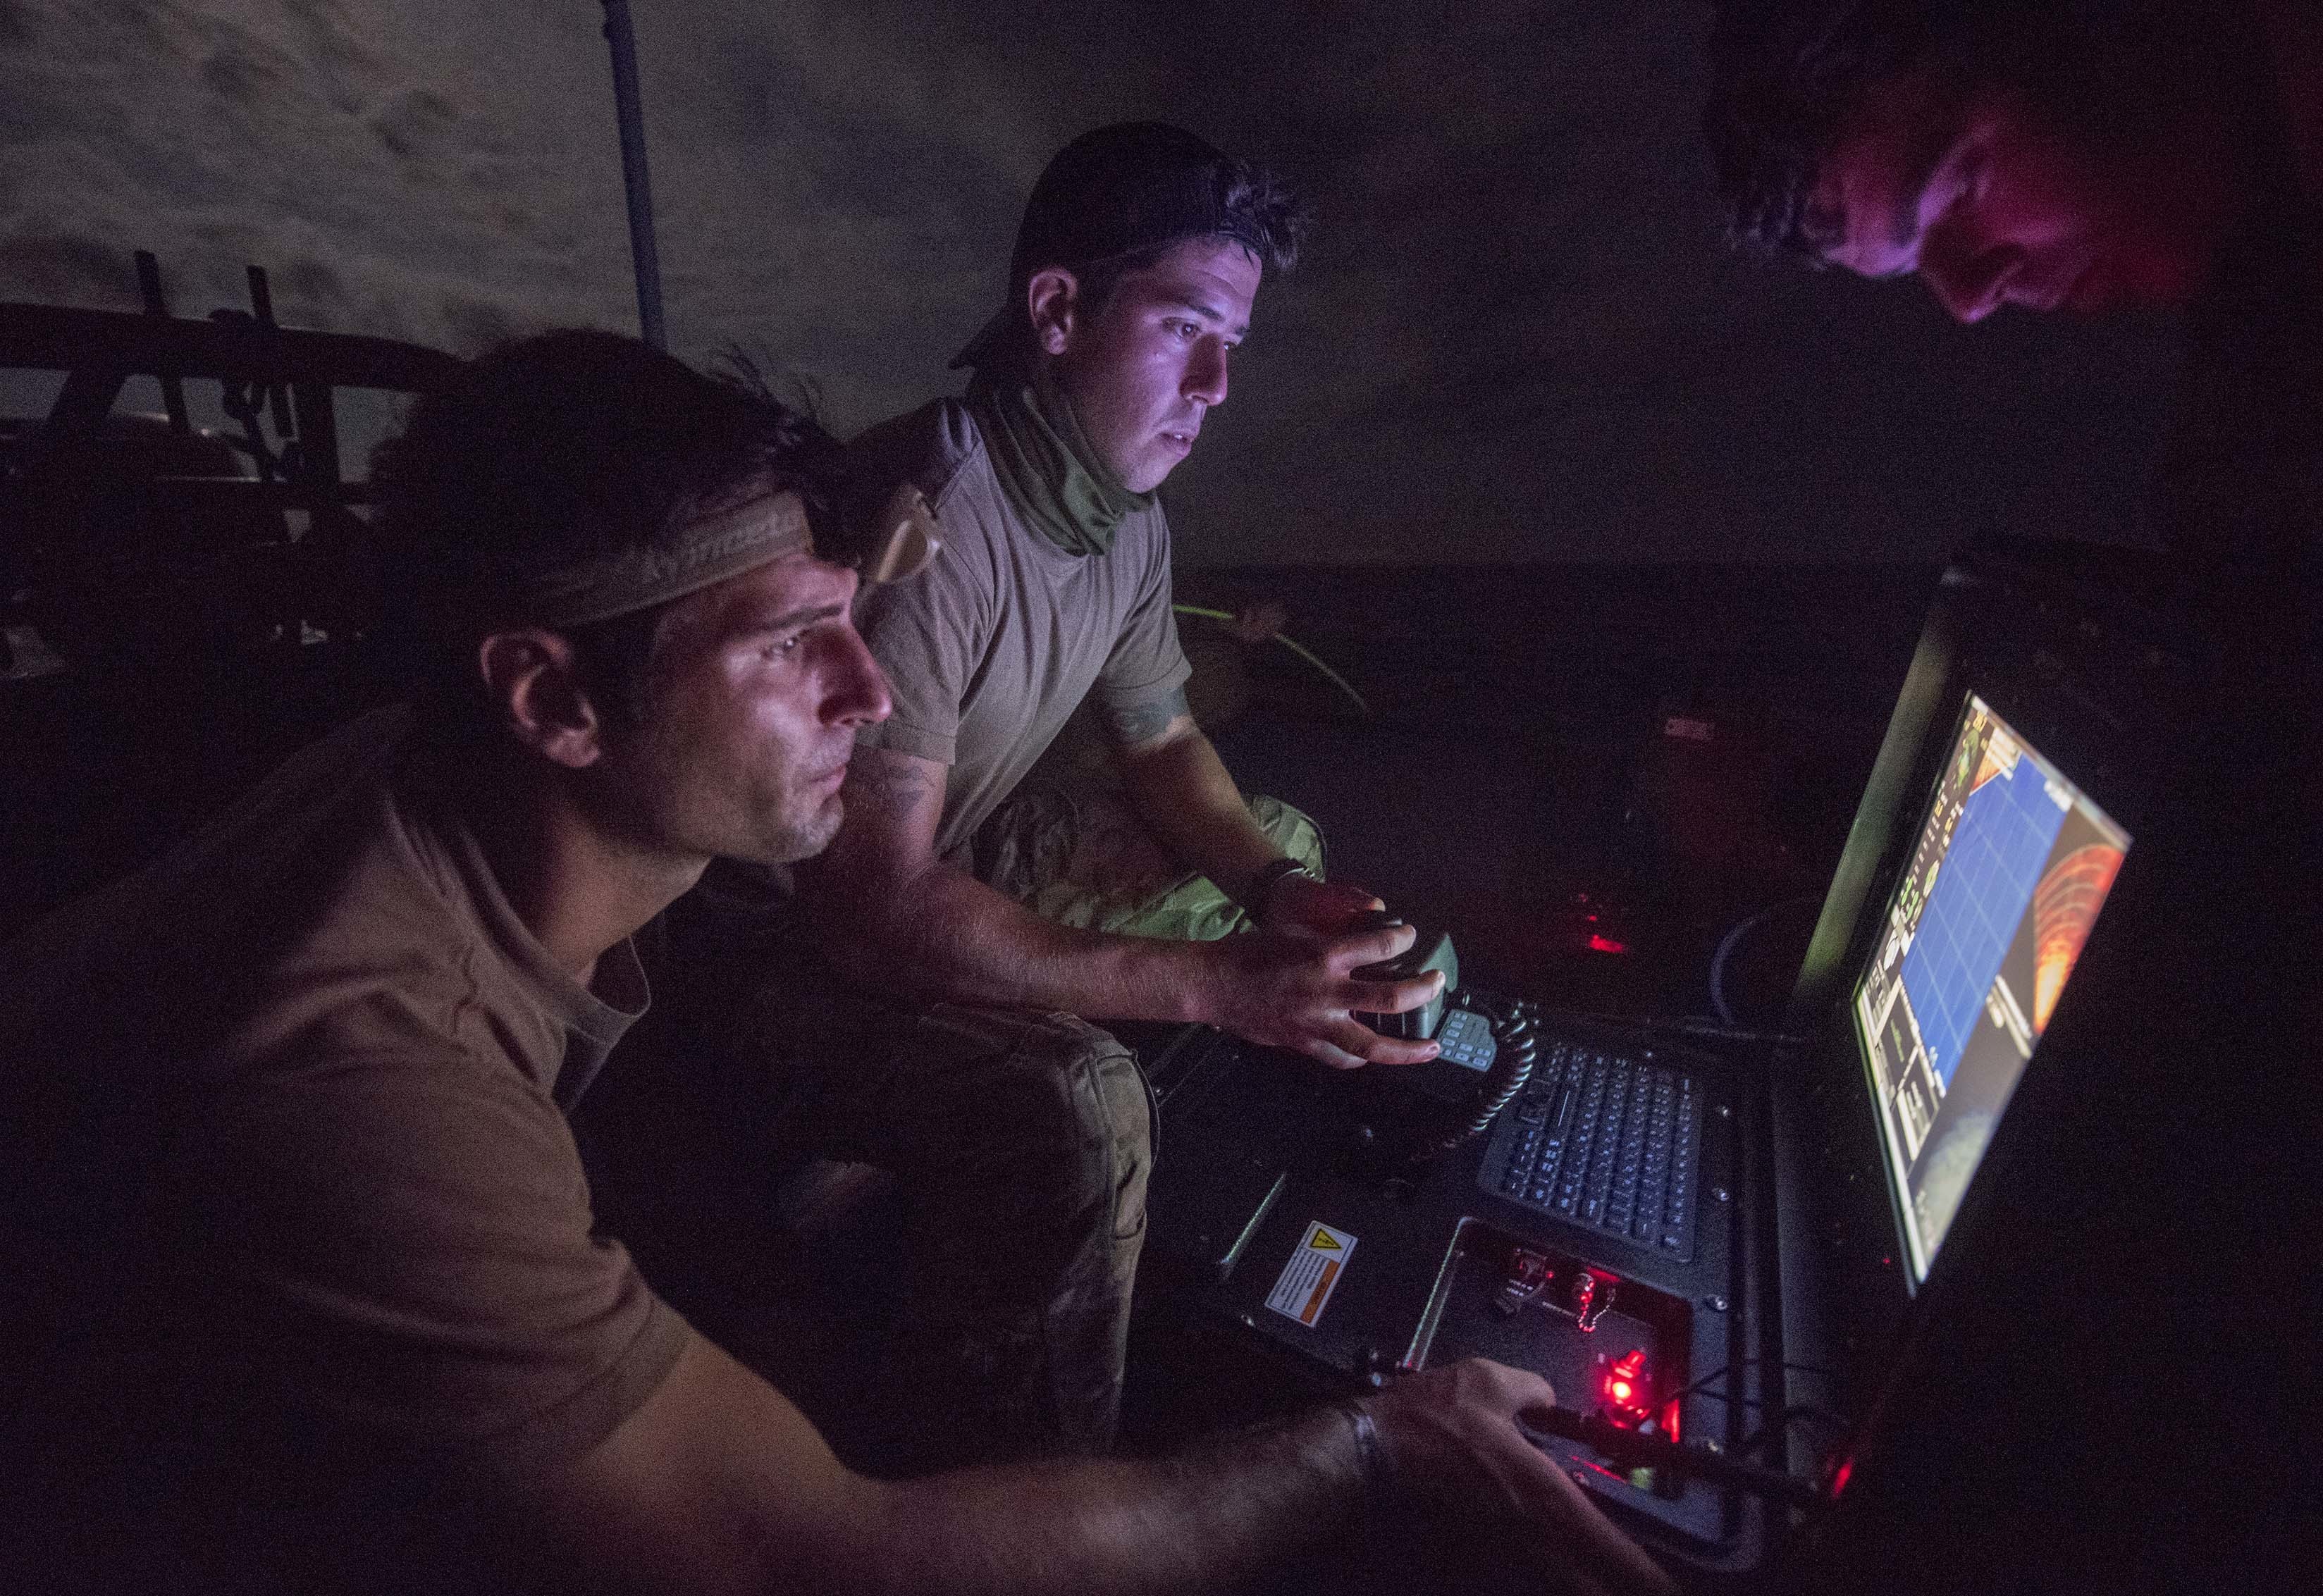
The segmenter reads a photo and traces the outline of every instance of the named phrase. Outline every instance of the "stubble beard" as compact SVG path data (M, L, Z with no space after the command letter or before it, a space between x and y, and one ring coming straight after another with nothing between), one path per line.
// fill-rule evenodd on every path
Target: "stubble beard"
M770 865L785 865L798 862L823 852L836 837L843 819L843 807L835 793L803 817L779 827L763 841L757 862Z

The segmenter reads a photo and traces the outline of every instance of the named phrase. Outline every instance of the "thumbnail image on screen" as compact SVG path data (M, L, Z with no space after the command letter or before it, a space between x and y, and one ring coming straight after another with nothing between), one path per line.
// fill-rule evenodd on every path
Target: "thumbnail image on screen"
M2129 847L2131 839L2029 743L1971 693L1914 852L1898 884L1856 995L1856 1016L1915 1286L1924 1280L2026 1062L2030 1059Z

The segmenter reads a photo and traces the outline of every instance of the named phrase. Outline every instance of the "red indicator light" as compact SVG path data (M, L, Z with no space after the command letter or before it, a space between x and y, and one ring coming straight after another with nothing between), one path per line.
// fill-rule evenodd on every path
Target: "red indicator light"
M1607 938L1601 933L1592 932L1586 945L1590 950L1609 953L1626 953L1630 949L1625 942Z
M1832 1480L1831 1494L1835 1499L1844 1491L1851 1477L1853 1464L1851 1456L1841 1459Z
M1634 1426L1651 1417L1651 1409L1644 1396L1643 1349L1633 1348L1610 1365L1602 1384L1609 1416L1622 1426Z

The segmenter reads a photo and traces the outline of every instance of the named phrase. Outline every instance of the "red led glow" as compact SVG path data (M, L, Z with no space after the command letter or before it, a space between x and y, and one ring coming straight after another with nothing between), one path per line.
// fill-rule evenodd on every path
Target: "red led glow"
M1609 953L1626 953L1630 947L1624 942L1605 937L1601 933L1593 932L1588 939L1586 945L1590 950Z
M1624 1426L1640 1423L1652 1415L1644 1395L1644 1353L1641 1348L1633 1348L1610 1365L1601 1386L1611 1417Z

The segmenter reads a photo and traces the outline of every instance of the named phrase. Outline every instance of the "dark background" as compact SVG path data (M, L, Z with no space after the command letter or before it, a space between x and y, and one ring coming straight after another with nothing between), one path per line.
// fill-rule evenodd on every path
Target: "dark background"
M1696 124L1708 8L1691 0L1157 5L1118 0L635 0L675 346L698 359L739 344L819 385L841 432L940 392L947 358L992 309L1021 198L1053 149L1089 125L1135 115L1172 118L1308 182L1325 220L1304 270L1266 289L1232 400L1170 490L1189 593L1218 603L1270 592L1291 601L1294 633L1347 672L1375 711L1360 720L1282 650L1208 643L1235 702L1214 729L1237 776L1313 811L1343 867L1421 924L1454 929L1474 977L1549 1003L1631 1012L1777 1017L1946 552L1991 531L2133 542L2173 381L2174 327L2015 316L1958 329L1919 291L1731 259L1719 246ZM596 0L0 0L0 298L134 309L131 250L156 250L179 314L242 303L244 262L267 266L286 322L409 338L463 353L548 324L634 325L611 96ZM2221 1204L2253 1159L2247 1070L2184 1071L2184 1058L2300 1056L2255 962L2212 958L2273 914L2244 839L2181 814L2174 871L2131 877L2111 922L2162 932L2149 950L2082 973L2080 1057L2120 1050L2106 1015L2153 1016L2140 1069L2029 1076L2016 1184L1986 1206L2012 1254L2005 1291L1954 1293L1926 1345L1974 1355L2041 1338L1972 1396L1940 1354L1899 1385L1898 1426L1951 1435L1872 1500L1932 1538L1863 1580L2061 1590L2150 1556L2124 1586L2232 1558L2184 1500L2295 1477L2236 1427L2273 1424L2269 1403L2216 1401L2282 1360L2210 1324L2264 1310L2245 1283L2301 1270L2153 1270L2282 1227ZM308 702L273 681L227 723L193 714L186 683L88 671L13 680L0 701L0 936L30 910L131 865L278 755ZM2057 1363L2095 1347L2108 1400L2074 1401ZM0 416L36 414L53 387L0 376ZM2158 1216L2073 1198L2100 1188L2153 1194ZM353 445L392 424L383 405L347 417ZM2177 1352L2216 1344L2221 1358L2184 1379ZM2059 1416L2028 1447L2023 1414ZM317 682L310 720L340 705Z
M1969 536L1995 528L2140 542L2137 509L2170 392L2174 340L2137 321L2088 325L2007 314L1973 331L1951 326L1916 287L1841 280L1726 256L1718 242L1696 121L1708 7L1675 0L1457 5L881 0L637 0L637 25L675 348L699 359L739 344L815 382L843 432L942 390L947 358L993 307L1021 199L1050 152L1084 127L1128 116L1170 117L1306 182L1324 219L1304 270L1265 289L1232 400L1170 491L1188 566L1535 562L1934 562ZM178 314L242 302L244 262L267 265L286 322L409 338L466 353L510 333L556 323L635 324L608 64L594 0L0 0L0 298L134 308L132 249L156 250ZM24 412L45 394L0 385L0 411ZM351 417L356 445L390 417Z

